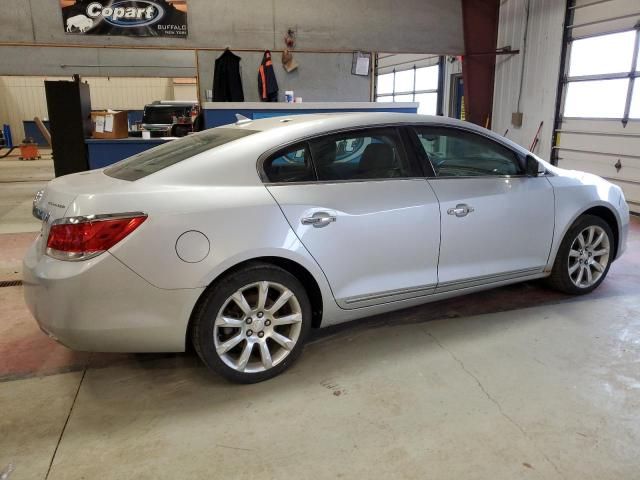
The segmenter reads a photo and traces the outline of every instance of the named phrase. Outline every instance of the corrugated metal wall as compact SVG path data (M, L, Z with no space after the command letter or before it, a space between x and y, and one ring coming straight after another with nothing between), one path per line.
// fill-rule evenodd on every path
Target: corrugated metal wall
M551 152L557 85L559 73L565 5L563 0L502 0L500 9L498 48L510 45L513 49L520 49L520 55L497 56L493 109L492 130L502 135L508 130L508 138L527 148L531 146L540 122L544 122L539 143L535 149L535 153L548 160ZM521 127L516 127L511 124L512 112L518 112L518 99L521 80L522 86L519 110L523 113L523 122ZM528 26L526 44L523 43L527 3L529 7Z
M0 76L0 124L10 124L14 143L21 142L24 137L23 120L32 120L36 115L43 119L47 118L47 110L44 86L44 80L69 80L69 77ZM113 77L109 78L91 77L83 77L90 85L92 105L92 109L142 109L145 104L155 100L168 99L173 99L172 79L166 78L131 78Z

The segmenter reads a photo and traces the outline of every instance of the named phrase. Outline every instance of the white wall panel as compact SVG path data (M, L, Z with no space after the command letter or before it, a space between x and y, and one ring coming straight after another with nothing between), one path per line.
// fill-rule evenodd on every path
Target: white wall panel
M520 55L497 56L493 108L492 129L502 135L509 129L507 137L526 148L530 147L540 123L543 122L540 140L534 152L544 158L550 157L560 59L565 8L564 1L554 0L506 0L501 3L498 36L498 47L510 46L514 49L520 49ZM511 124L511 114L518 111L518 93L521 80L523 84L519 110L523 113L523 123L521 127L516 127ZM526 45L522 44L525 25L525 6L529 1L529 19ZM521 74L523 61L525 71Z
M173 80L169 78L158 78L86 77L82 80L89 82L93 110L107 108L125 110L131 109L140 110L146 104L156 100L173 99ZM44 80L69 80L70 77L0 76L0 124L10 124L15 144L20 143L24 137L23 120L32 120L36 115L45 120L48 117L44 85Z

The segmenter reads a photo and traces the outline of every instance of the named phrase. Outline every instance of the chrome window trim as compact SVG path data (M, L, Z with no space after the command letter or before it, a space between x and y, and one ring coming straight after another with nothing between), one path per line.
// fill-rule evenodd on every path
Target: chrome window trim
M543 174L539 174L536 176L530 176L525 174L513 175L494 175L496 176L488 175L466 176L452 176L432 177L428 179L429 181L434 180L459 179L510 179L533 178L542 177L547 175L547 171Z
M266 151L258 157L257 164L257 171L261 181L265 184L289 185L300 182L270 182L264 170L264 162L274 155L287 148L298 144L307 143L307 148L311 153L309 142L327 136L343 133L356 132L364 130L391 128L399 129L404 126L413 124L407 123L384 123L382 124L366 125L342 128L328 131L321 133L300 137L293 141L287 142L277 147L272 148ZM361 179L339 180L339 182L379 181L388 180L414 178L412 177L398 177L388 179L384 178L378 179ZM400 131L398 131L400 146L409 164L411 164L404 140ZM305 183L334 183L338 181L316 180L312 182L302 182ZM311 160L313 163L313 154L311 154Z
M462 126L452 125L440 122L428 123L398 122L400 123L383 123L379 124L349 127L327 131L322 133L303 136L267 150L259 156L256 162L256 169L259 177L263 184L268 186L299 185L314 183L327 183L373 181L404 180L416 178L432 180L432 179L491 178L514 178L518 177L535 178L525 174L514 176L503 175L499 176L484 175L460 177L442 177L425 175L421 177L404 177L384 179L357 179L334 181L322 181L318 180L307 182L270 182L263 168L264 161L281 150L300 143L308 142L312 140L326 136L347 132L381 128L425 127L444 128L457 130L473 134L478 135L498 144L512 152L520 161L527 156L511 146L483 132L479 132ZM554 175L546 169L543 174L539 174L538 177ZM401 137L403 146L406 150L405 141ZM409 151L404 153L408 155Z
M321 180L297 182L270 182L264 183L265 186L270 187L296 185L304 185L327 184L361 183L366 182L377 182L400 181L425 181L427 177L416 176L411 177L399 177L391 178L369 179L332 180Z

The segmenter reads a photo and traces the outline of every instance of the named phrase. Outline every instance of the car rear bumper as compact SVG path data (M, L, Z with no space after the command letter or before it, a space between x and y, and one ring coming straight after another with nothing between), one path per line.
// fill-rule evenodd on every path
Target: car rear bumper
M139 276L110 254L106 253L87 261L75 262L55 260L40 253L40 242L38 239L29 249L23 261L24 292L25 302L42 330L61 343L75 350L111 352L171 352L184 351L187 326L191 312L203 289L182 289L168 290L155 287Z

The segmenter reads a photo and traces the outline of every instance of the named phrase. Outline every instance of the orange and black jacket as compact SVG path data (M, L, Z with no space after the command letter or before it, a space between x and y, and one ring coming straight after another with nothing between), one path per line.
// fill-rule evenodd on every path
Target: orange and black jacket
M261 101L270 102L278 102L278 86L272 62L271 52L266 50L259 68L258 77L258 88Z

